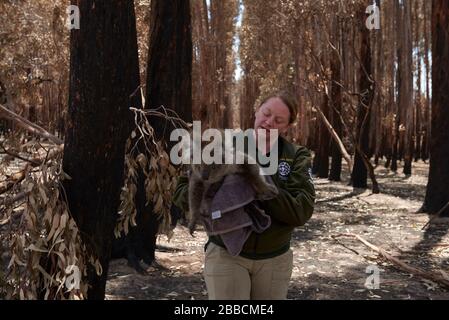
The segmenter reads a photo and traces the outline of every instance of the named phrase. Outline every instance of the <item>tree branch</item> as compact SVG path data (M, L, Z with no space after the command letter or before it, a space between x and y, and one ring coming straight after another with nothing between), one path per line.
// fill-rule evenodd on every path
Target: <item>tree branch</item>
M4 153L13 157L32 164L37 166L41 164L38 160L25 158L21 156L17 153L13 151L9 150L8 150L4 147L3 143L0 142L0 148L3 149Z
M386 252L385 250L374 245L369 242L358 235L350 233L340 233L342 234L333 235L332 238L347 237L354 238L361 242L366 246L380 254L382 257L390 262L394 265L403 270L419 277L430 280L439 284L445 287L449 288L449 279L447 279L445 273L441 270L439 270L441 274L436 273L432 272L428 272L422 269L410 266L402 261Z
M63 141L57 137L53 135L41 127L35 124L15 113L10 110L4 106L0 104L0 117L2 117L14 121L18 125L24 129L32 133L49 140L57 145L62 145Z
M320 115L322 119L323 122L332 136L334 140L337 144L340 151L343 157L346 161L349 167L350 168L354 167L353 166L352 160L349 154L346 150L342 141L338 135L335 131L331 124L322 111L320 107L316 107L316 109Z
M10 176L11 180L4 182L0 184L0 195L8 191L15 185L20 182L24 180L31 168L37 167L43 164L49 160L54 158L63 151L62 145L49 150L44 158L35 158L29 161L23 170Z

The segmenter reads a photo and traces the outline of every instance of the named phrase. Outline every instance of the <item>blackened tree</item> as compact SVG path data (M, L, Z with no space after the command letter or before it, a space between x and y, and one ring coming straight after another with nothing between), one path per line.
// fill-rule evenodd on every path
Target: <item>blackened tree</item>
M88 299L104 299L106 282L114 229L116 223L120 192L123 182L125 142L130 132L131 117L129 107L141 105L140 95L133 95L139 86L139 74L135 14L132 1L124 0L109 1L89 0L71 1L80 8L80 29L71 30L70 49L70 79L68 120L66 128L63 169L72 178L65 181L64 185L71 214L77 223L89 252L99 259L103 270L102 274L98 275L93 267L88 268Z

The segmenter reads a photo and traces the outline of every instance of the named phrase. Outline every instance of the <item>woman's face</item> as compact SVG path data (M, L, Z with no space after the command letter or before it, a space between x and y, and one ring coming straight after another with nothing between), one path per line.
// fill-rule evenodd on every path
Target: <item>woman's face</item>
M280 134L285 134L289 127L290 113L289 109L280 98L274 97L269 99L263 104L258 109L255 114L255 119L254 128L256 132L260 129L269 130L277 129Z

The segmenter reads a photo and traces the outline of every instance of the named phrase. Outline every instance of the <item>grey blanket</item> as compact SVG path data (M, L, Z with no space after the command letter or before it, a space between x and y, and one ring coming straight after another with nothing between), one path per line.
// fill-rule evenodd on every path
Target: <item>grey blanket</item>
M249 183L240 175L228 175L224 180L219 188L213 195L209 194L203 201L207 201L206 206L208 207L207 214L202 216L206 231L210 235L220 235L229 253L234 256L239 255L246 241L252 232L260 233L267 229L271 223L271 219L257 204L255 200L255 192Z

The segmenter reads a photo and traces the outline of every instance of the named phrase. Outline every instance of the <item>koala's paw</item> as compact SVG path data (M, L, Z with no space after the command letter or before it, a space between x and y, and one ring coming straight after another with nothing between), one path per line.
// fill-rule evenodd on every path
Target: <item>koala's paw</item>
M190 235L193 237L195 237L194 235L196 228L196 224L195 222L191 222L188 227Z

